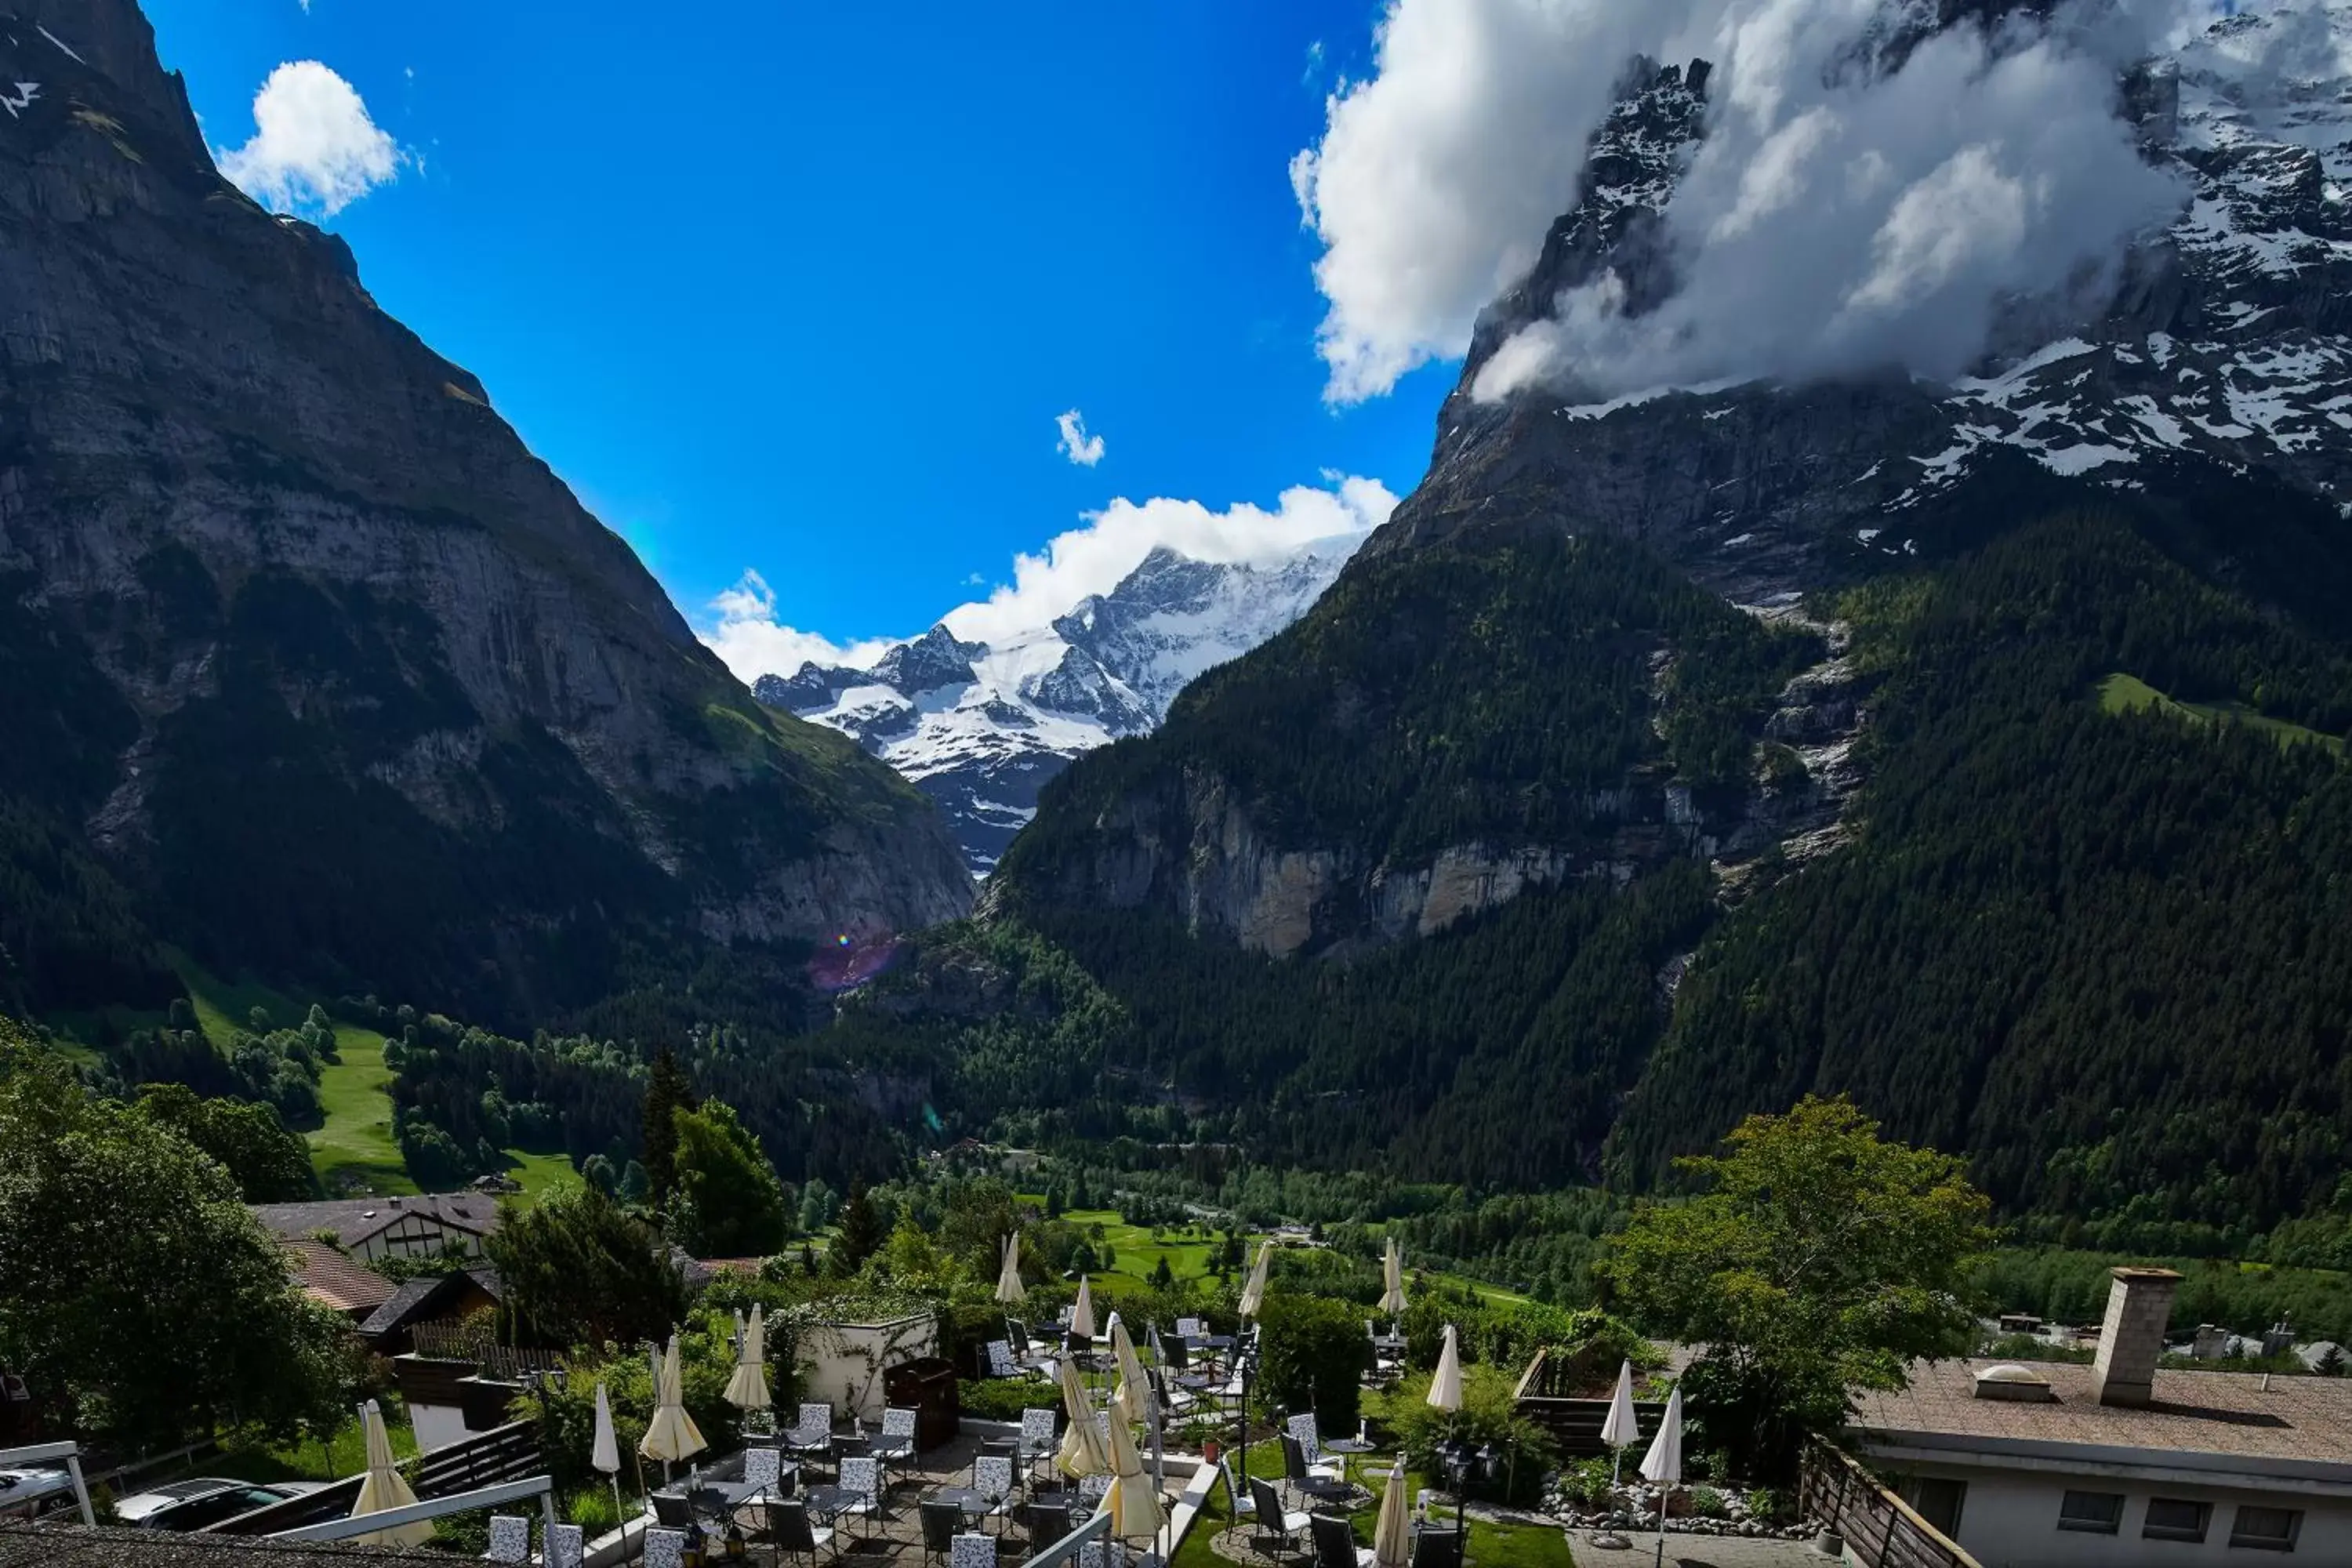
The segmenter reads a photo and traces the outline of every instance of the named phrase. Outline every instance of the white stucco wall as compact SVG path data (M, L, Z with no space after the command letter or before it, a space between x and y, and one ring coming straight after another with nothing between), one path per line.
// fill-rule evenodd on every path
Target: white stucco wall
M420 1452L429 1452L454 1444L472 1435L467 1427L463 1410L458 1407L411 1403L405 1407Z
M2352 1568L2352 1500L2297 1492L2202 1487L2117 1475L2058 1476L1949 1464L1906 1463L1903 1473L1962 1480L1967 1484L1956 1540L1986 1568L2104 1568L2108 1565L2220 1564L2258 1565L2265 1562ZM2305 1518L2293 1553L2231 1546L2231 1525L2240 1504L2302 1510ZM2210 1503L2211 1510L2205 1539L2198 1543L2144 1537L2141 1532L2151 1496ZM2118 1530L2112 1535L2057 1529L2062 1502L2066 1490L2122 1493L2126 1500Z
M803 1331L797 1350L804 1399L830 1402L838 1415L853 1415L870 1422L878 1422L887 1405L885 1373L908 1361L936 1354L939 1342L936 1320L926 1316L876 1325L817 1324Z

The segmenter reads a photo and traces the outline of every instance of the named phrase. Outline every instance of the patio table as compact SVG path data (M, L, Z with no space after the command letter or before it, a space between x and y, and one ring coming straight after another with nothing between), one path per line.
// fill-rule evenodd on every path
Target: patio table
M954 1504L968 1519L983 1521L992 1517L1001 1517L1006 1510L1009 1499L991 1500L987 1495L971 1488L941 1488L931 1493L926 1500Z

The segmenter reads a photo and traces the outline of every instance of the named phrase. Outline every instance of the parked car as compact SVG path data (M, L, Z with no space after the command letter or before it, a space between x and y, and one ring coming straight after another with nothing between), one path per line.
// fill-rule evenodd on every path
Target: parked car
M171 1482L117 1500L114 1511L123 1523L144 1528L183 1531L201 1529L256 1510L318 1490L326 1483L306 1481L251 1482L228 1479L199 1477Z
M28 1517L41 1501L71 1494L71 1477L64 1468L9 1467L0 1468L0 1518Z

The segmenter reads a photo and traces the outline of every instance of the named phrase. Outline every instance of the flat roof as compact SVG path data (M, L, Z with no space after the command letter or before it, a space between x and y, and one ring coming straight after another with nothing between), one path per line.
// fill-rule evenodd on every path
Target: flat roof
M2030 1363L2030 1369L2046 1379L2057 1398L2050 1403L1975 1397L1976 1373L2003 1363L1999 1357L1913 1363L1909 1389L1862 1393L1849 1425L1867 1436L1889 1441L1965 1438L1983 1440L1988 1448L2072 1445L2112 1450L2137 1449L2244 1460L2343 1465L2352 1457L2352 1379L2275 1374L2234 1373L2160 1369L2154 1373L2154 1400L2147 1407L2102 1406L2093 1394L2091 1365L2067 1363Z
M446 1568L466 1560L447 1553L323 1543L298 1543L259 1539L132 1529L0 1523L0 1568L364 1568L371 1563L436 1564Z

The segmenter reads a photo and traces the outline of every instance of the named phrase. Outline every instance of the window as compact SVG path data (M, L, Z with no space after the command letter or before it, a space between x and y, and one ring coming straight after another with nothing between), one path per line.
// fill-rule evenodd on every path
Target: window
M2300 1510L2248 1505L2238 1508L2232 1523L2230 1542L2231 1547L2288 1552L2294 1551L2303 1514Z
M2143 1538L2201 1543L2205 1536L2210 1520L2210 1505L2203 1502L2153 1497L2149 1501L2142 1532Z
M1957 1535L1967 1488L1964 1481L1942 1478L1915 1477L1906 1479L1900 1489L1900 1494L1927 1523L1949 1538Z
M2099 1533L2113 1535L2118 1532L2125 1498L2120 1494L2071 1490L2064 1493L2057 1523L2060 1530Z

